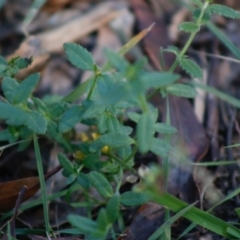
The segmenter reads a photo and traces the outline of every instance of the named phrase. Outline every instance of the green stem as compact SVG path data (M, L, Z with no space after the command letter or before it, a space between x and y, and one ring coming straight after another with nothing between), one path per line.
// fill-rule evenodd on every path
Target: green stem
M195 36L199 30L195 30L197 31L192 32L189 37L185 45L178 56L177 57L173 64L168 71L168 72L172 73L174 71L178 64L178 59L182 58L190 46L192 42L195 37ZM209 3L206 1L203 6L200 13L199 17L196 23L196 24L200 29L201 23L201 21L203 17L205 9L206 9Z
M174 62L170 68L169 68L168 72L172 73L176 68L178 65L178 60L182 58L192 43L192 42L195 37L195 36L199 30L195 30L197 31L192 32L189 37L185 45L179 54L176 58ZM206 1L203 6L200 13L199 17L196 23L199 28L200 28L201 24L201 21L203 17L205 9L206 9L209 4L207 1ZM153 97L158 91L159 93L160 88L158 88L155 90L147 96L147 99L149 99Z
M46 230L46 232L49 234L53 233L52 232L49 220L48 209L47 198L46 187L45 182L43 169L41 155L39 146L36 134L34 134L34 146L36 158L36 160L38 171L39 178L41 190L42 197L42 201L44 214L44 218Z
M116 194L119 194L120 189L122 184L123 178L123 169L121 166L119 173L119 179L117 179L117 185L115 191Z
M87 98L87 100L91 100L90 99L96 86L98 76L99 76L96 72L95 74L93 84L92 84L89 92Z
M138 148L137 144L135 144L135 145L132 152L124 161L126 164L132 157L133 159L133 155L134 157L136 153Z

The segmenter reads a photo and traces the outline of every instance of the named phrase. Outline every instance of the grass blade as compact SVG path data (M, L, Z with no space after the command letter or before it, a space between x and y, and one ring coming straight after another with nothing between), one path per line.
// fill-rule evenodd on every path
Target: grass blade
M197 202L193 203L189 205L185 208L181 210L176 214L165 222L162 226L149 237L148 240L153 240L157 239L162 235L166 228L170 226L181 217L194 206Z
M195 207L193 207L188 211L183 215L183 216L189 220L215 233L227 238L231 239L236 237L236 234L240 234L240 230L239 230L233 226L222 220L214 216ZM153 200L158 203L166 207L175 212L179 212L180 211L188 206L188 204L181 200L165 192L162 193L158 195L154 194L153 196ZM234 230L234 236L232 233ZM227 229L232 229L228 231Z
M42 201L44 213L44 218L46 230L47 233L50 234L52 232L49 220L48 209L47 199L47 195L45 183L44 174L43 169L42 162L39 145L36 134L34 134L34 148L36 157L36 161L37 165L39 178L41 190L42 196Z
M207 22L209 23L206 23L206 26L211 30L213 34L215 34L218 39L230 50L233 55L239 59L240 59L240 49L229 40L229 38L220 30L211 22Z

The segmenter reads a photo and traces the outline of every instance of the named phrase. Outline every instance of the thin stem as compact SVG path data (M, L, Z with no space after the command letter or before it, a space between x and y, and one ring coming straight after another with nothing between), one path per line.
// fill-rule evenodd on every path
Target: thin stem
M195 30L197 31L192 32L189 37L185 45L177 57L172 65L169 69L168 72L171 73L175 70L178 65L179 61L184 55L190 46L192 42L195 37L195 36L199 30ZM200 29L201 23L201 21L203 17L205 9L206 9L209 4L207 1L206 1L203 6L200 13L199 17L196 23L196 24ZM160 88L158 88L155 90L147 96L147 99L149 99L153 97L158 91L159 93Z
M169 73L170 71L170 73L174 71L178 64L178 59L182 58L190 46L192 42L195 37L195 36L199 30L199 29L191 33L185 45L178 56L177 57L173 64L168 71ZM197 20L196 24L200 29L201 23L201 21L204 14L204 12L207 7L209 3L207 2L205 2L205 3L201 10L198 20Z
M98 76L100 75L96 73L95 74L93 84L91 86L90 90L88 94L87 98L89 101L91 97L96 86Z
M123 169L121 166L119 173L119 178L118 176L119 179L117 181L117 185L115 191L115 193L119 194L120 188L122 184L123 178Z
M36 158L36 160L38 171L39 178L41 190L42 196L42 201L44 214L44 218L46 230L46 232L49 234L53 233L52 232L49 220L48 209L47 198L46 187L45 182L43 169L41 155L39 146L36 134L34 134L34 146Z
M124 161L126 164L132 157L133 159L133 155L134 157L136 153L138 148L137 143L134 147L132 152Z

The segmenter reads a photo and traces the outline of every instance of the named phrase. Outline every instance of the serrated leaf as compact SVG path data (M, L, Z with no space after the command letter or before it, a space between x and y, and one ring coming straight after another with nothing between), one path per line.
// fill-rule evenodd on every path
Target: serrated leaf
M109 182L102 174L95 171L92 171L89 175L92 185L98 192L101 196L105 198L109 198L112 197L113 193L113 190L111 184Z
M208 8L211 13L222 15L222 16L235 19L238 18L240 18L240 12L237 11L233 9L223 5L217 4L211 4Z
M145 193L139 192L127 191L129 192L123 192L125 193L121 194L120 199L121 204L125 205L126 206L134 206L141 205L145 203L150 200L150 196L149 195Z
M171 85L166 88L166 91L171 94L176 96L189 98L193 98L195 97L197 92L196 92L195 88L189 85L178 83Z
M80 122L82 118L85 111L85 109L79 106L73 106L64 112L64 113L59 123L59 128L58 126L59 132L65 132L73 128L76 124Z
M25 124L29 129L38 134L44 134L46 132L47 128L47 121L40 113L36 111L33 111L28 114L27 122Z
M0 102L0 119L2 119L6 120L9 125L11 125L18 126L23 125L27 122L28 116L28 114L20 109L16 107L11 105L11 104Z
M196 32L200 30L199 26L195 23L193 22L184 22L180 24L178 28L180 28L178 29L187 33L191 33Z
M145 112L147 113L143 113L140 117L137 124L137 132L136 137L137 135L137 142L139 147L139 151L142 153L146 153L150 148L152 140L153 140L154 128L154 121L152 117L149 113Z
M177 132L177 129L168 124L162 123L155 123L154 128L155 131L163 134L172 134Z
M38 84L40 76L37 72L36 74L29 75L27 78L22 81L14 91L13 99L13 103L16 104L20 103L26 100L28 100L27 99L33 91L37 84Z
M4 77L2 83L2 88L5 96L7 100L11 103L13 102L13 98L15 89L19 86L19 84L16 79L9 77Z
M182 59L178 59L179 63L182 68L183 69L193 77L197 78L201 78L203 77L202 70L196 63L189 59L185 58L180 58Z
M155 154L162 157L166 157L168 154L171 148L171 145L165 141L161 139L157 138L154 138L152 141L150 148L151 151Z
M164 72L166 73L160 72L148 72L150 73L145 73L141 78L146 88L154 87L155 88L160 88L172 83L179 79L180 75L171 73Z
M73 43L64 43L64 45L63 46L66 53L69 61L76 67L83 70L91 70L93 71L95 67L94 61L91 54L84 48L81 46L77 44Z
M95 231L97 227L97 223L94 221L88 218L77 215L74 215L70 214L67 218L71 225L75 227L79 230L84 234L89 234Z
M120 196L116 195L114 195L108 202L106 208L108 218L110 222L110 223L114 223L117 219L119 214L120 202Z
M74 167L70 160L63 154L61 153L59 154L58 155L58 159L61 166L62 166L65 171L69 173L69 175L75 173Z

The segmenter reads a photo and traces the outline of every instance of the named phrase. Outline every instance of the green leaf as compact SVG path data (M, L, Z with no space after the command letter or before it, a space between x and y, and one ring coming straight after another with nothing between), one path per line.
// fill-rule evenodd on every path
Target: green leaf
M9 125L19 126L21 125L25 125L28 119L28 114L20 109L7 103L1 102L0 103L0 119L2 119L6 120Z
M202 70L196 63L191 60L184 57L185 58L181 58L177 60L182 68L183 69L193 77L197 78L201 78L203 77Z
M67 173L69 173L69 175L73 173L75 173L74 167L70 160L63 154L61 153L59 154L58 155L58 159L60 164Z
M89 190L90 186L91 188L91 183L88 176L85 174L81 172L80 172L77 177L77 180L78 182L84 189Z
M56 123L54 121L50 120L48 120L47 130L47 134L51 136L52 138L61 143L64 144L65 140L63 139L61 135L58 131L58 127Z
M236 236L240 234L240 230L236 228L230 224L198 208L194 207L193 207L188 211L183 215L183 216L192 222L193 222L209 230L226 238L231 239L236 239ZM152 194L153 198L155 202L164 206L175 212L178 212L187 207L188 205L187 203L169 194L164 192L165 193L155 194L157 193ZM228 229L231 228L231 230Z
M0 64L0 77L1 77L5 75L4 72L7 68L7 66L3 65Z
M87 93L89 88L92 84L94 80L94 77L93 77L89 78L89 79L82 83L78 86L69 94L65 97L63 99L64 102L72 103L78 99L86 93Z
M26 125L29 129L38 134L44 134L46 132L47 128L47 121L40 113L36 111L33 111L28 114L27 122L23 125Z
M171 94L176 96L190 98L194 98L196 96L196 92L195 88L192 87L192 86L184 84L178 83L171 85L166 88L167 92Z
M84 118L82 119L94 118L101 114L106 110L106 106L98 105L98 104L94 102L95 103L91 104L84 113L82 117Z
M30 58L18 58L15 62L14 64L20 69L27 68L32 62L32 57Z
M63 46L66 53L69 61L76 67L83 70L90 70L94 71L95 65L92 56L86 49L79 45L74 43L64 43L64 45Z
M102 174L95 171L92 171L89 175L92 185L98 192L101 196L105 198L109 198L112 197L113 194L113 190L111 185L108 181Z
M127 115L131 120L137 123L139 120L141 116L140 114L133 112L128 112Z
M46 105L43 101L38 98L33 97L32 100L34 102L35 108L38 112L44 115L48 115L49 113L49 111Z
M184 22L179 25L179 30L189 33L191 33L196 32L200 30L199 26L195 23L193 22Z
M193 82L192 84L197 87L201 88L202 89L208 93L210 93L216 96L222 100L227 102L232 105L238 108L240 108L240 100L238 98L232 97L232 96L225 93L216 89L199 83Z
M98 120L97 126L98 128L99 133L102 134L106 133L107 129L107 125L106 122L108 115L105 113L104 113L100 115L97 120Z
M140 152L142 153L146 153L149 150L152 143L154 131L154 121L151 115L147 112L141 115L137 125L137 140Z
M176 81L180 78L180 75L166 72L150 72L143 74L143 76L141 78L146 88L154 87L155 88L160 88L175 82Z
M200 9L203 5L203 4L201 0L189 0L194 4L196 4Z
M108 202L106 207L108 218L110 222L110 223L114 223L117 219L119 215L120 203L120 197L118 195L114 195Z
M1 130L0 133L0 141L4 141L13 142L17 140L18 136L17 134L15 137L13 133L12 135L12 132L8 129L4 129L6 130Z
M212 16L210 11L207 9L209 8L205 9L204 13L201 19L201 24L204 24L210 21L211 20L211 16ZM195 21L198 21L199 18L201 13L201 9L195 9L193 13L193 17Z
M177 129L168 124L162 123L155 123L154 128L155 131L163 134L172 134L177 132Z
M239 59L240 59L240 49L235 45L233 43L224 33L211 22L210 22L206 24L208 28L212 31L212 33L216 35L216 36L223 44L224 45L230 50L233 55Z
M160 228L151 235L148 239L149 240L154 240L159 238L164 232L166 228L170 226L181 217L187 212L195 205L196 205L197 202L193 203L189 205L181 210L176 214L172 217L170 218L162 224Z
M65 132L73 128L76 124L80 122L82 118L85 111L85 109L79 106L73 106L66 110L62 116L62 117L59 123L59 131L61 132Z
M222 16L235 19L236 18L240 18L240 12L237 11L233 9L223 5L217 4L211 4L208 8L211 13L222 15Z
M106 55L110 64L111 64L111 66L121 71L125 71L126 69L129 65L127 61L121 56L117 53L114 52L109 49L106 49L105 52Z
M167 52L174 53L176 56L179 55L180 51L179 50L176 46L168 46L165 50L164 48L164 52Z
M120 148L124 147L129 146L129 145L134 143L134 140L128 136L124 134L120 133L112 132L114 133L108 133L103 135L99 138L97 140L101 142L103 145L104 146L106 145L113 148Z
M38 83L39 82L40 74L36 73L29 76L21 82L18 86L14 91L13 99L13 103L16 104L20 103L26 100L30 95Z
M167 142L163 140L158 138L154 138L152 141L150 148L151 151L155 154L159 156L163 157L167 156L169 152L171 149L171 145Z
M106 119L106 123L108 131L109 132L119 132L120 130L120 125L118 120L115 116L108 114L107 118Z
M55 102L48 104L47 107L49 111L49 114L51 119L55 119L62 115L67 108L68 106L69 105L65 102Z
M14 92L15 94L15 88L16 90L19 85L19 84L16 79L9 77L4 77L2 83L2 88L5 96L7 100L11 103L13 102Z
M93 235L100 237L101 235L102 239L106 239L106 235L108 230L110 226L108 219L108 217L106 209L102 208L101 208L98 215L97 222L98 226L97 229Z
M110 106L114 105L128 96L129 93L127 88L127 84L120 81L118 81L114 80L114 78L109 76L109 75L104 74L98 78L97 84L100 97L97 101L99 105Z
M125 205L126 206L134 206L141 205L145 203L150 200L150 196L146 193L138 192L129 191L127 192L123 192L125 193L121 194L120 199L121 204Z
M88 218L76 215L74 215L70 214L67 218L71 225L75 227L80 230L83 234L90 234L95 231L97 227L97 223L94 221Z
M0 65L7 65L7 61L0 55Z

